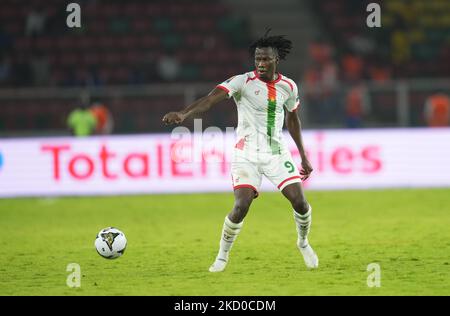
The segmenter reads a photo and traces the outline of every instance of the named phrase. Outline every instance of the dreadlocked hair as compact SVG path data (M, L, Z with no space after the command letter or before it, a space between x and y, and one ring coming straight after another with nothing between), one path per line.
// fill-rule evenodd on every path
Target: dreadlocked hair
M268 34L272 29L268 29L263 37L255 41L249 48L249 52L252 57L254 57L256 48L272 47L276 51L278 55L281 60L285 60L286 56L289 54L292 47L292 41L286 39L284 35L272 36L268 36Z

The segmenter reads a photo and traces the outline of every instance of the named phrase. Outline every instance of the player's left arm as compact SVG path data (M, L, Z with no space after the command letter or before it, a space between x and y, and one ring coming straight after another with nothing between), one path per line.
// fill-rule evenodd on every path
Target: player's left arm
M291 112L286 110L286 126L298 149L301 157L302 170L299 172L302 176L302 180L308 179L313 170L312 166L307 157L303 141L301 130L301 122L296 109Z

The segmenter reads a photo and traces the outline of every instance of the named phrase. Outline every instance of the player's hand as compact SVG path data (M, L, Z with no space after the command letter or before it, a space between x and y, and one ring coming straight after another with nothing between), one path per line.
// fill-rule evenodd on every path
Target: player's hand
M301 165L302 165L302 169L300 172L302 181L304 181L308 179L311 174L313 170L312 166L308 159L303 159Z
M184 114L180 112L170 112L165 115L162 120L166 125L174 124L178 124L182 123L185 119L186 118L185 114Z

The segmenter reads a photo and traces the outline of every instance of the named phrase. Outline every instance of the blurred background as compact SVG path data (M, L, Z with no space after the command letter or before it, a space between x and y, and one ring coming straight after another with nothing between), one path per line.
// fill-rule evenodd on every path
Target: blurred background
M0 295L132 295L209 296L338 295L450 295L450 98L450 0L25 0L0 0L0 224L2 252L0 259ZM273 35L286 35L295 45L287 60L280 63L280 71L299 85L304 144L315 172L302 185L314 210L311 240L320 257L321 269L308 273L295 249L296 232L289 203L269 180L262 180L261 197L255 200L225 277L209 276L207 270L216 253L224 216L233 207L230 171L236 137L231 133L178 134L178 139L161 120L165 113L183 108L234 75L254 70L253 59L247 51L251 43L265 34L269 27ZM94 233L110 225L122 229L130 242L123 260L105 262L93 249ZM234 102L229 99L203 115L202 126L235 127L238 119ZM71 1L81 6L81 28L68 28L66 7ZM367 27L368 3L381 5L381 28ZM301 159L293 139L285 132L287 146L299 169ZM380 272L382 288L374 284ZM105 137L80 137L101 134L113 134ZM79 279L83 287L71 288ZM193 129L191 119L183 124ZM372 273L374 264L382 271Z
M381 6L381 28L369 28L366 24L368 0L246 0L196 1L182 0L161 1L127 0L78 0L81 10L81 28L69 28L66 24L68 1L54 0L1 0L0 16L0 137L108 133L119 134L167 132L171 130L161 124L161 118L168 111L180 109L211 90L215 85L234 75L253 70L253 63L247 48L253 40L263 35L267 28L272 28L272 34L283 34L293 41L294 48L287 61L282 62L280 72L298 82L302 103L300 113L304 127L313 129L342 128L443 126L449 125L450 63L450 2L446 0L401 0L377 1ZM223 128L236 125L236 112L231 100L204 115L204 126L213 125ZM97 120L97 127L75 132L83 107L87 107Z

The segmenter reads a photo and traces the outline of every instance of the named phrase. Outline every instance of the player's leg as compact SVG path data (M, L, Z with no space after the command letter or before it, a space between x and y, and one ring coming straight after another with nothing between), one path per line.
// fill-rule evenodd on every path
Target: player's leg
M232 210L227 217L231 222L236 223L241 223L244 219L248 212L252 202L258 195L257 191L253 188L249 187L242 187L234 190L234 194L235 200L234 206Z
M222 231L219 251L215 261L211 266L209 270L211 272L220 272L224 270L228 261L230 251L233 244L242 228L244 219L254 198L258 197L258 191L261 184L262 175L256 164L250 161L244 156L235 157L231 166L231 170L234 192L235 202L232 210L225 218Z
M312 216L312 211L311 207L304 197L303 191L300 183L294 183L289 185L282 189L282 194L288 199L292 206L293 210L293 215L297 226L299 243L302 247L308 244L308 235L310 231Z
M226 217L223 225L219 251L214 263L213 263L209 269L210 272L220 272L224 270L228 262L229 254L233 244L241 230L244 218L247 214L253 199L257 196L257 192L252 188L246 187L242 187L234 190L235 202L233 209Z
M317 256L308 241L308 235L310 231L312 219L312 209L305 197L300 182L296 182L288 185L281 189L283 194L290 202L292 206L294 218L298 235L297 245L304 258L307 267L312 268L317 268L319 261Z
M316 268L318 265L318 260L316 255L309 244L308 237L311 225L311 208L304 195L301 185L301 177L299 171L294 162L289 152L284 153L286 154L279 155L275 155L270 159L270 163L266 164L264 169L264 173L267 177L283 194L291 203L293 210L294 219L296 224L298 235L297 245L305 260L305 264L310 268Z

